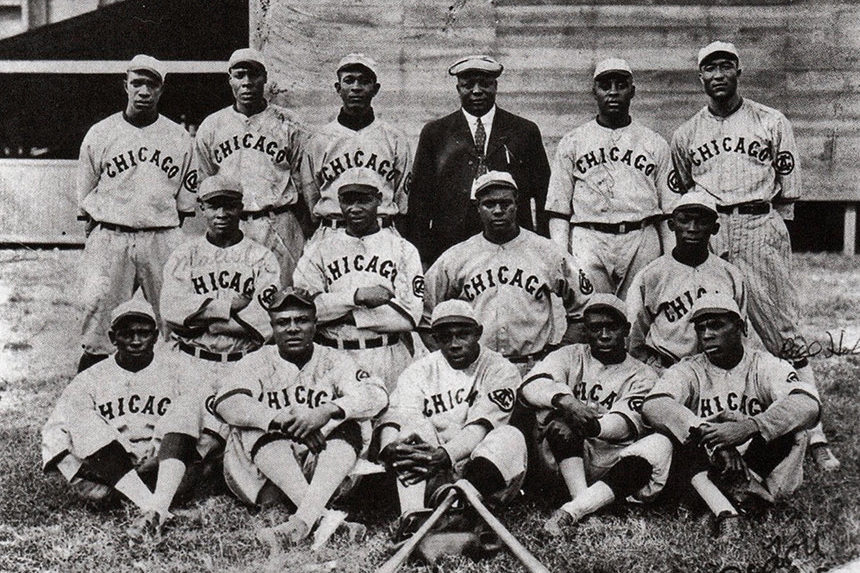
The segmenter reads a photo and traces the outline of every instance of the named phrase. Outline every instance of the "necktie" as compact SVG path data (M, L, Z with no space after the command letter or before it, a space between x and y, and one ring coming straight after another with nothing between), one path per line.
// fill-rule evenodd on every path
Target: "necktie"
M487 171L487 167L485 161L485 154L486 132L480 117L477 119L477 123L475 133L475 149L479 159L479 161L476 173L476 177L485 174Z

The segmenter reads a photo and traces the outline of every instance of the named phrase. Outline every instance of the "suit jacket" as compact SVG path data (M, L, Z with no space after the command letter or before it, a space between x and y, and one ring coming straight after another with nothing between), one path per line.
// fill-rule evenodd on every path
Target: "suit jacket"
M475 178L479 162L470 130L462 111L458 109L454 113L426 124L422 130L414 162L404 235L418 248L423 263L430 264L449 247L481 231L477 210L470 202L471 185ZM546 236L548 232L544 208L550 172L550 168L539 129L536 124L497 107L487 147L486 162L488 170L510 171L519 188L518 207L518 220L521 227L534 231L529 201L535 199L537 212L538 232Z

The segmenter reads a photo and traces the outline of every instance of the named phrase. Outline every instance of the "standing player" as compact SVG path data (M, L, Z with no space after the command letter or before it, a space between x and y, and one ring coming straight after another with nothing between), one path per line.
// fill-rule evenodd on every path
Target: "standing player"
M401 530L410 528L409 514L426 507L436 489L461 477L470 481L482 495L500 503L510 501L519 490L525 476L527 459L525 442L521 433L508 424L515 400L515 391L521 379L515 367L499 354L479 344L482 328L471 305L458 299L440 303L435 309L432 318L432 333L440 348L412 364L402 373L392 394L390 407L380 423L380 460L396 475L401 514Z
M320 326L316 341L324 345L345 350L365 369L383 378L389 390L393 388L399 374L412 361L412 352L402 339L415 330L423 309L424 280L418 252L412 244L393 233L382 232L377 216L382 197L383 182L374 170L363 168L348 170L337 180L338 196L346 229L329 233L309 244L296 269L294 284L314 294Z
M181 126L158 113L158 103L164 88L165 66L153 57L138 54L128 65L124 85L128 98L125 110L96 123L87 133L81 147L77 178L77 196L81 216L86 222L87 237L82 268L85 272L82 297L85 313L83 327L83 353L78 366L78 372L107 357L111 349L107 335L109 315L112 309L131 298L138 286L153 306L163 335L167 335L158 304L162 283L162 270L167 257L180 240L181 233L178 229L183 217L193 215L196 173L192 167L192 143L190 137Z
M285 545L294 545L305 539L325 512L326 505L347 477L365 446L361 424L386 408L389 399L381 381L360 368L347 354L313 343L316 323L315 303L309 292L290 288L276 294L268 310L276 345L268 345L241 362L242 374L225 381L213 403L213 410L231 426L224 457L225 478L231 490L246 504L256 505L265 486L272 483L299 508L286 523L260 532L260 538L278 551Z
M538 409L538 434L541 438L541 453L557 467L572 499L553 514L544 527L551 535L562 535L562 526L571 525L612 502L630 496L639 501L652 500L665 485L671 461L672 443L664 436L648 433L639 412L642 401L656 381L657 375L651 368L627 354L624 342L630 328L624 303L613 294L597 293L589 299L583 311L587 344L568 345L551 353L528 374L520 389L520 396L525 405Z
M473 192L483 232L446 250L426 273L427 285L425 296L424 324L428 323L436 304L449 299L460 299L471 303L484 328L480 341L486 347L502 354L526 372L551 349L549 345L556 337L551 294L561 296L567 313L568 329L573 335L581 321L581 307L593 289L584 271L578 268L575 259L549 240L517 225L517 186L509 173L491 171L475 180Z
M337 68L337 79L334 86L343 103L337 118L324 126L314 134L308 144L305 171L305 183L309 188L308 194L314 217L321 219L321 229L316 232L315 237L323 235L326 229L342 228L344 224L337 195L338 177L352 169L363 168L375 171L383 181L381 202L378 210L382 228L391 229L396 216L406 214L411 165L411 147L404 133L375 116L372 101L379 91L376 62L363 54L352 53L341 59Z
M709 239L720 231L715 200L704 192L688 192L678 199L668 226L675 234L676 248L651 263L637 274L628 293L628 304L631 327L629 347L631 355L659 369L667 368L683 358L699 352L695 330L686 316L697 299L704 294L720 292L732 297L745 317L746 313L746 295L743 275L738 268L709 252Z
M743 342L745 324L735 301L724 293L709 293L698 299L690 313L703 353L685 359L665 372L644 401L641 411L647 423L676 440L681 446L675 453L685 474L714 514L717 535L726 521L738 516L737 509L714 484L709 474L724 491L735 490L736 504L754 493L768 501L789 495L800 486L803 476L803 458L807 442L805 429L814 426L820 414L820 405L815 385L801 380L790 364L763 351L751 350Z
M238 49L231 55L228 66L229 82L235 101L233 105L211 114L200 124L195 141L195 154L201 180L220 172L241 183L244 195L244 208L241 228L247 236L273 251L279 262L283 284L290 284L295 266L311 228L309 213L302 191L300 167L308 132L291 112L266 100L263 93L268 78L263 55L251 48Z
M567 134L558 145L549 184L546 209L551 218L549 222L550 237L564 249L575 251L597 292L613 293L624 299L635 274L662 253L658 223L669 210L674 199L668 185L671 162L668 144L661 135L633 120L629 114L630 103L635 94L632 71L625 60L611 58L599 62L595 67L592 90L598 106L598 117Z
M801 195L799 158L791 124L780 111L741 97L736 90L741 72L738 53L733 44L717 41L701 49L698 55L699 78L708 97L708 104L676 131L672 141L672 155L677 176L672 178L677 193L693 189L706 192L715 197L720 215L720 231L712 243L715 253L741 268L749 288L748 310L751 322L770 353L793 361L799 376L814 385L814 374L799 332L798 301L791 272L791 251L790 240L781 213L793 214L793 204ZM809 434L813 457L818 465L827 471L838 469L840 464L828 447L823 428L819 425Z

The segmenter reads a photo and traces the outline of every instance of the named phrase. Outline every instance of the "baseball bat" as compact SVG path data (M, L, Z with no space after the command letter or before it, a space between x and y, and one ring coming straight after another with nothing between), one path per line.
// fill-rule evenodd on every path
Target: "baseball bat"
M496 534L530 573L551 573L527 548L525 548L516 538L490 511L484 504L481 495L469 481L460 478L454 485Z
M452 505L458 496L457 491L452 488L441 502L421 526L405 543L398 551L377 569L377 573L394 573L407 559L423 538L441 517Z

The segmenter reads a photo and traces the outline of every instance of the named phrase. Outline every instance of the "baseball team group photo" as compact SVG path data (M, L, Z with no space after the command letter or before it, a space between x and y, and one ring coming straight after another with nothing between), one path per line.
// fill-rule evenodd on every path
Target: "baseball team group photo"
M827 77L845 76L829 93L840 113L857 107L860 71L834 72L837 52L860 28L858 10L799 2L795 34L813 39L833 21L850 22L825 55L799 57L786 30L780 40L757 38L749 19L774 7L736 0L713 7L614 6L524 2L375 5L351 2L338 20L338 3L277 1L248 3L248 35L208 62L182 61L139 36L124 59L104 56L116 108L91 120L60 177L48 178L37 147L0 161L2 196L40 196L75 227L56 242L9 234L17 210L4 207L8 235L0 250L0 509L0 571L363 571L804 572L860 570L860 406L860 270L855 253L860 120L810 120L803 104ZM166 114L214 80L226 99L200 116ZM12 164L28 168L38 188L16 190ZM147 3L129 0L94 9L108 14ZM834 252L826 226L840 225L842 254ZM769 89L776 79L805 87L787 93ZM640 40L601 35L627 26ZM577 44L572 36L597 31L601 39ZM527 45L533 27L550 47ZM702 13L717 23L694 27Z

